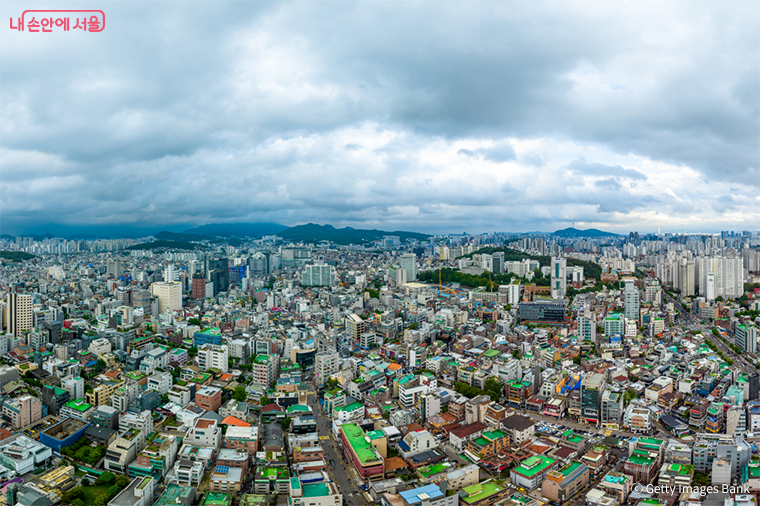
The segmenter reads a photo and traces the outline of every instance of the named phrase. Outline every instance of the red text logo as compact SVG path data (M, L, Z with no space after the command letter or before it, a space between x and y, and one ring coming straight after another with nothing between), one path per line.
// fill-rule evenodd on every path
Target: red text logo
M105 25L105 13L101 10L27 10L22 13L21 17L17 19L14 27L14 18L10 18L10 29L35 33L51 33L55 31L63 31L80 30L86 32L103 32Z

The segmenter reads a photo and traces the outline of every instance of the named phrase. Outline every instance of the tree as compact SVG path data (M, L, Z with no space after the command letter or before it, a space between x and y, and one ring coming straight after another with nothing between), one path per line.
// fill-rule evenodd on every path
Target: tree
M96 484L101 484L108 485L112 484L115 480L116 477L115 474L109 471L106 471L101 474L96 480Z
M107 491L107 492L111 499L120 493L121 489L122 488L117 485L112 485L114 486L109 487Z
M262 396L259 401L261 406L264 406L269 404L270 403L270 399L266 396Z
M81 480L82 487L83 486L88 486L90 485L90 481L89 478L86 477Z
M99 358L93 368L95 373L99 373L106 369L107 365L105 361Z
M197 318L193 317L193 318L188 319L188 324L200 327L202 327L202 322Z
M235 388L233 395L232 394L233 399L239 402L243 402L247 400L247 393L244 386L240 385Z
M122 489L129 485L130 481L130 479L125 476L116 476L115 484Z
M513 350L512 353L513 358L518 359L522 358L521 357L519 350Z
M280 423L282 427L283 430L287 430L289 427L291 422L291 418L290 417L286 417L286 418L280 421Z

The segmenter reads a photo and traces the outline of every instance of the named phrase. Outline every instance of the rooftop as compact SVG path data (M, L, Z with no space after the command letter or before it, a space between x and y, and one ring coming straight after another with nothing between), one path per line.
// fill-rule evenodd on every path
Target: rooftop
M521 465L513 470L513 471L526 477L530 478L546 470L557 462L555 459L535 455L523 461Z
M488 498L503 490L504 488L493 482L487 482L485 483L480 483L466 487L462 491L467 495L461 498L465 503L472 504Z
M307 498L312 497L321 497L325 496L330 495L330 491L328 486L323 483L315 483L313 484L304 484L302 488L303 488L303 497Z
M381 457L377 453L375 449L367 439L361 428L355 424L343 424L341 428L353 450L363 464L380 461Z

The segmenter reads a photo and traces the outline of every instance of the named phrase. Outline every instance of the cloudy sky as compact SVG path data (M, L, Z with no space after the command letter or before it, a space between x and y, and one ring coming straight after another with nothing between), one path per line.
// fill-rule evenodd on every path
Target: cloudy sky
M0 181L0 233L31 233L53 224L171 229L216 222L329 223L333 225L432 232L549 231L570 226L617 231L704 231L760 229L760 5L757 1L551 2L506 1L412 2L232 2L208 1L120 2L34 1L34 8L104 9L107 23L103 33L73 32L33 33L10 30L8 20L19 17L32 3L5 0L0 7Z

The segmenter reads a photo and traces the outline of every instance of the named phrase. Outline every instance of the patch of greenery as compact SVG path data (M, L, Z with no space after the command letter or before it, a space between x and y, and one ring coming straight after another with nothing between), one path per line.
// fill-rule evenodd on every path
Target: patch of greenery
M29 253L17 251L0 251L0 259L9 260L15 262L21 262L25 260L29 260L37 257L38 256Z

